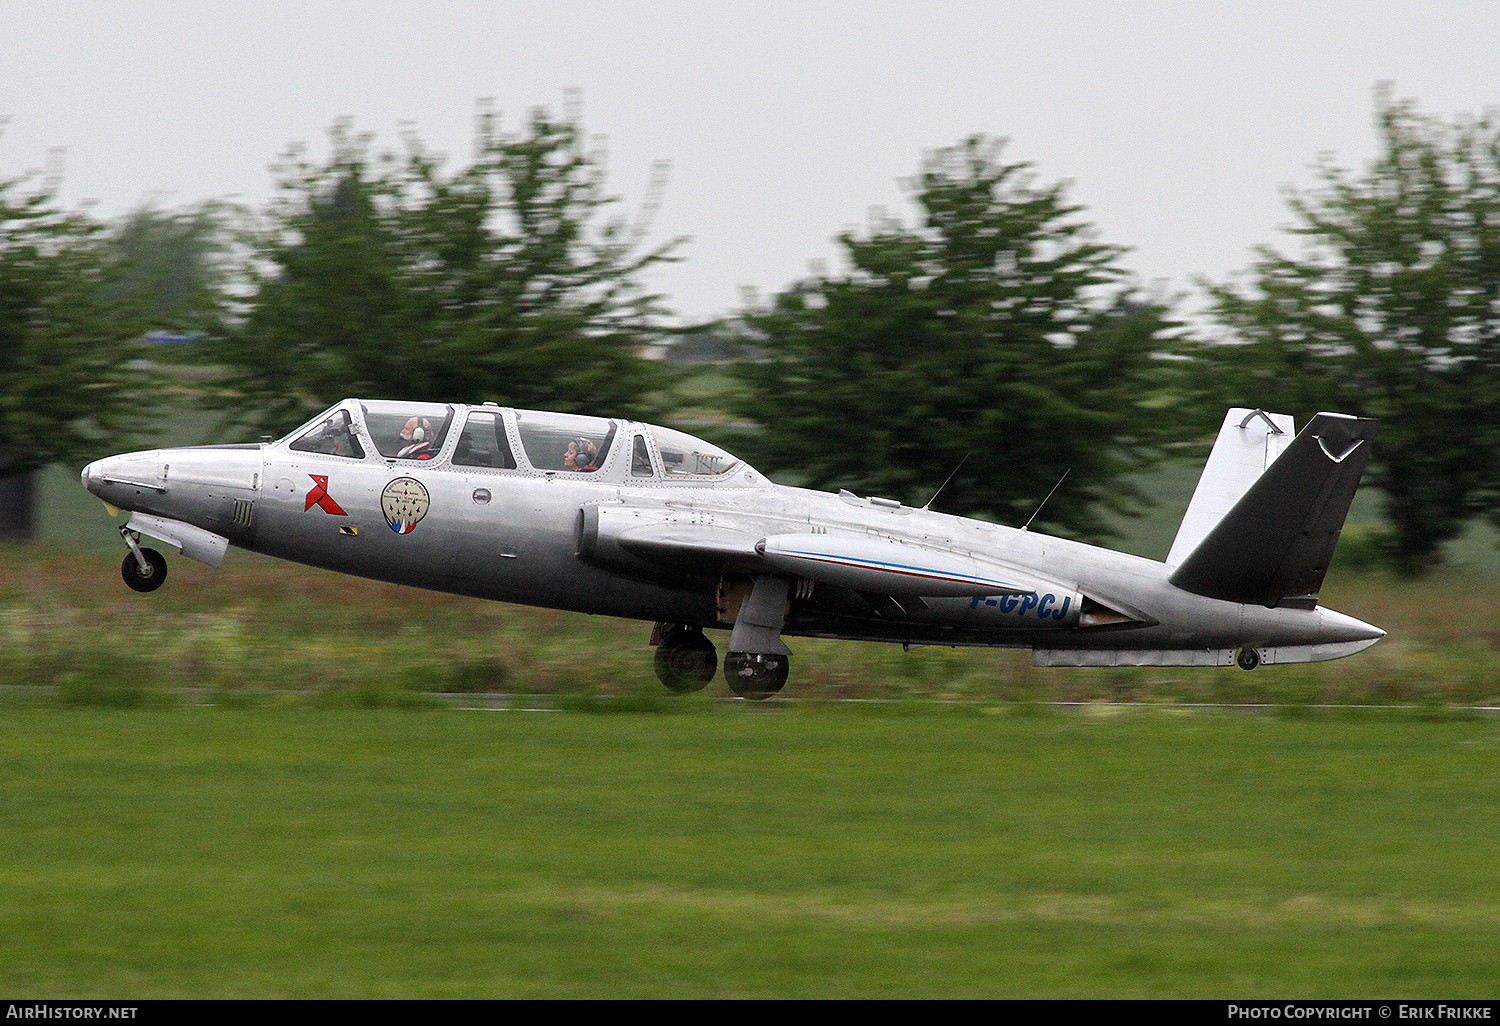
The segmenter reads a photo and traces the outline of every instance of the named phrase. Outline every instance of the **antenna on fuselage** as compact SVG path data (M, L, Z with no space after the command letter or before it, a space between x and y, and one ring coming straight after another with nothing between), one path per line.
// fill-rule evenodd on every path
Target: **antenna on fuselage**
M971 449L963 457L933 495L923 507L921 507L924 511L929 509L933 502L947 485L948 485L967 459L973 454Z
M1038 506L1021 530L1026 531L1048 501L1060 486L1072 470L1068 468Z

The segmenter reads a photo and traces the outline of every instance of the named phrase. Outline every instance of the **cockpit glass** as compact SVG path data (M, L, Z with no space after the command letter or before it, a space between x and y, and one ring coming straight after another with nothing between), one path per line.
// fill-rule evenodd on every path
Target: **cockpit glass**
M606 419L535 411L517 410L516 415L521 444L531 465L538 470L592 472L604 464L616 431L614 423Z
M388 459L429 460L437 456L442 447L453 417L453 407L434 403L400 402L389 401L362 404L366 428L382 456Z
M502 417L497 412L483 411L471 411L456 445L452 461L455 466L478 467L497 469L514 469L516 465Z
M740 460L714 445L686 433L667 428L653 426L651 430L661 456L667 477L704 476L721 476L728 473L740 464Z
M645 440L641 434L634 435L631 465L631 474L635 477L653 477L655 472Z
M290 443L289 448L295 451L316 453L362 459L365 453L352 426L350 414L345 409L337 409L300 434Z

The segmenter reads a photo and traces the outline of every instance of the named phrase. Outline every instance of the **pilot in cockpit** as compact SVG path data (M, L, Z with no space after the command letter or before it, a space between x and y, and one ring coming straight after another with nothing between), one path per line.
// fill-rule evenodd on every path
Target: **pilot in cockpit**
M424 417L413 416L407 420L400 433L401 446L395 458L405 459L426 460L432 459L435 454L432 450L433 432L431 421Z
M596 445L591 441L585 438L580 438L569 442L567 451L564 458L564 465L568 470L583 471L592 471L597 469L598 450Z

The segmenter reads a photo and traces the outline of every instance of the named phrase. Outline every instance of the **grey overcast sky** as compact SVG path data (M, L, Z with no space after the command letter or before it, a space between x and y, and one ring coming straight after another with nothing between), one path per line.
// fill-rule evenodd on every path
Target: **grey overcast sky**
M1195 275L1220 278L1247 265L1253 245L1283 242L1284 187L1311 184L1310 166L1324 151L1357 168L1373 155L1372 98L1378 81L1444 117L1500 105L1500 0L1122 0L1115 2L916 0L639 0L402 0L0 0L0 178L44 166L51 150L63 151L63 203L112 217L146 201L169 208L217 197L261 205L273 191L268 167L292 141L326 153L326 129L341 116L395 148L403 125L413 126L431 150L468 158L476 100L489 97L512 126L533 106L561 107L566 89L580 90L585 127L608 146L610 189L634 209L643 197L653 161L670 162L670 179L651 237L692 236L683 260L651 280L685 319L732 311L746 286L767 295L808 274L810 260L837 260L833 235L881 207L910 219L899 181L914 171L923 152L980 132L1009 138L1008 158L1032 162L1041 181L1065 180L1104 240L1132 247L1126 262L1143 281L1186 291Z

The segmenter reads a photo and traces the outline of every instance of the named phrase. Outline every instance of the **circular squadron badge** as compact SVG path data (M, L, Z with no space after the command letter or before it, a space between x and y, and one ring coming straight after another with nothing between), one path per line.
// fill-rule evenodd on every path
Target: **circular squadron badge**
M425 516L430 506L429 494L421 482L411 477L403 477L391 481L385 486L381 498L382 511L390 527L398 534L409 534Z

